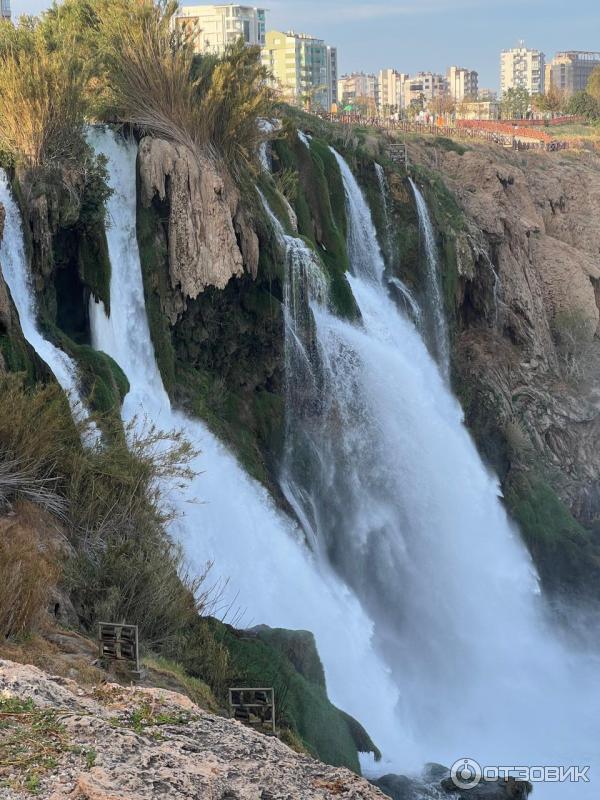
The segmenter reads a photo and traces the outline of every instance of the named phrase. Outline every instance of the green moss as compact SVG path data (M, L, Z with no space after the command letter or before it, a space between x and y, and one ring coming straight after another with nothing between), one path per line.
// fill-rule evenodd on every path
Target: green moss
M283 169L291 169L297 171L300 177L299 188L294 207L298 220L298 232L310 242L322 260L329 278L331 302L339 316L356 320L359 312L345 275L349 268L349 263L346 245L346 220L343 184L338 164L325 141L313 139L309 149L298 138L293 129L287 137L276 141L274 147L277 159Z
M6 369L11 372L21 372L25 374L28 383L32 383L38 375L38 371L34 362L34 356L31 352L29 347L21 335L12 333L4 333L0 335L0 350Z
M78 257L81 277L96 299L103 302L107 313L110 314L110 291L111 267L105 228L101 226L97 226L87 231L82 231L79 237L79 250Z
M547 592L567 591L570 595L585 594L591 592L597 595L600 572L600 548L593 538L591 533L578 523L550 485L539 472L534 471L528 474L520 473L510 478L505 489L505 497L508 508L519 525L524 539L530 551Z
M214 625L230 655L233 682L237 685L274 687L278 726L288 727L299 736L306 749L326 763L347 767L358 773L360 769L357 754L357 746L378 756L379 752L362 726L346 714L332 705L327 696L321 667L313 637L311 633L263 629L239 633L215 621ZM303 648L308 652L301 654ZM295 637L299 640L292 644Z
M169 296L170 292L166 238L163 229L163 221L155 205L145 208L139 200L140 194L138 186L137 225L137 235L142 272L147 318L157 364L165 388L170 395L173 391L175 384L175 355L169 321L163 311L161 298Z
M130 387L126 376L116 362L106 354L86 345L71 345L68 349L77 361L81 371L84 395L92 411L102 414L118 411Z

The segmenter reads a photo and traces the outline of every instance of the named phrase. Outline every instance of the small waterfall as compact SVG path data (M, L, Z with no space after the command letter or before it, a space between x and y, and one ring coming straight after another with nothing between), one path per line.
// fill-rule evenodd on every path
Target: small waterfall
M424 245L427 267L427 297L430 305L432 322L432 337L433 349L441 371L447 381L449 377L450 363L450 353L449 340L444 301L441 285L441 280L438 250L434 230L427 205L422 194L413 180L409 178L416 202L422 241Z
M390 209L389 185L383 167L375 161L374 166L380 190L384 212L385 230L385 253L388 265L392 270L394 267L394 245L392 223ZM422 315L421 310L414 296L407 286L396 275L389 275L388 280L391 290L391 295L398 300L402 309L411 317L419 329L422 323Z
M37 319L37 308L24 241L21 216L18 206L12 194L6 173L0 169L0 203L5 209L5 219L4 234L0 247L0 267L18 312L22 331L25 338L39 356L48 366L67 395L74 418L78 421L83 421L89 416L80 392L77 365L69 356L45 338L40 331ZM95 425L89 425L86 434L86 442L92 444L99 434Z
M304 523L309 525L319 558L333 567L354 592L374 623L375 640L400 693L398 724L405 744L400 752L385 746L388 771L417 769L430 759L451 765L458 758L476 758L481 764L589 764L599 732L600 700L595 678L596 664L564 650L547 625L534 567L500 502L498 481L486 471L462 422L462 413L419 335L388 296L382 260L367 204L347 164L337 155L345 184L352 272L348 277L363 320L359 326L340 320L314 297L311 304L316 326L314 374L320 375L315 396L308 398L305 390L288 401L290 446L283 487ZM535 790L541 797L554 796L550 785ZM561 785L557 795L565 798L572 787ZM574 797L584 797L584 786L576 786Z
M311 630L315 635L332 701L364 723L376 742L385 741L396 747L394 709L397 692L382 662L371 645L372 623L358 602L325 563L319 563L306 546L303 532L275 507L266 490L247 475L234 458L201 422L171 408L156 366L146 315L136 230L136 145L121 141L108 130L95 129L89 138L96 152L106 155L113 194L107 203L111 224L107 232L111 265L111 313L108 319L102 303L90 302L95 347L111 354L127 375L132 389L122 408L125 419L148 417L163 430L181 429L201 453L192 466L198 474L189 489L173 498L181 515L171 531L179 539L192 566L200 573L207 561L214 561L213 578L226 587L225 601L244 612L243 623ZM292 307L295 291L291 285L287 300ZM300 259L300 244L292 260Z

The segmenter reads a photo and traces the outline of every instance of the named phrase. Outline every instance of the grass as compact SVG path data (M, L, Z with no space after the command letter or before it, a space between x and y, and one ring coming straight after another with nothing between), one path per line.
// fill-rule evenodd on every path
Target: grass
M153 684L163 688L184 693L199 707L214 712L218 710L219 706L211 689L205 682L190 675L180 663L157 655L148 655L143 660L143 665L150 671Z
M55 710L48 710L37 707L31 699L23 700L9 696L0 696L0 785L16 791L26 791L32 794L37 794L40 788L42 778L57 767L62 756L72 750L71 743L60 720L60 714Z

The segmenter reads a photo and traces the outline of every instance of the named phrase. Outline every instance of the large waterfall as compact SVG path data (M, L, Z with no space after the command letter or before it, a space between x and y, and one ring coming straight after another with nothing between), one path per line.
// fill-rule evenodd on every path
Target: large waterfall
M182 516L173 528L193 566L200 571L206 562L214 560L213 579L229 580L230 595L227 599L243 612L242 625L265 624L313 631L325 668L330 697L338 705L361 720L375 740L399 749L401 733L395 723L394 709L397 692L381 659L374 653L371 643L372 624L356 599L325 563L319 563L307 549L301 531L275 508L265 489L247 476L230 453L215 438L202 423L172 409L157 370L147 322L136 232L136 146L117 139L110 131L96 129L89 138L94 148L107 157L113 194L108 203L109 225L107 232L112 269L110 318L102 305L92 300L90 309L94 347L110 354L126 373L132 387L123 408L125 419L137 415L142 425L145 414L164 430L180 429L201 452L193 466L199 474L186 494L175 498Z
M24 241L20 211L12 194L6 173L0 169L0 205L4 206L5 214L4 234L0 246L0 267L17 310L23 335L41 359L47 364L68 397L75 419L82 420L88 415L79 390L77 366L71 358L42 335L37 321L36 304ZM96 438L97 430L93 425L88 428L90 441Z
M288 399L289 433L295 460L287 456L283 487L302 519L307 521L321 558L331 564L351 588L375 623L375 640L401 693L397 719L407 739L403 752L385 751L395 767L415 768L431 758L447 764L462 756L478 759L482 764L586 764L595 757L592 743L600 728L597 716L599 693L594 687L594 670L581 658L569 658L548 627L533 565L500 502L498 480L486 471L462 422L461 410L415 328L388 297L382 259L368 206L346 162L336 153L346 190L351 268L350 283L363 320L355 326L337 318L314 296L311 303L317 331L305 324L294 328L295 337L307 331L304 352L319 383L311 397L312 381L288 381L299 392ZM584 797L585 786L576 785L574 797ZM553 787L549 785L535 794L549 796ZM301 321L298 309L288 308L288 314ZM569 788L561 784L559 796L568 797Z
M286 236L273 218L287 252L287 281L285 293L287 388L287 445L281 483L305 530L277 510L265 489L249 478L203 423L172 409L156 365L147 319L136 232L136 146L98 128L89 137L97 152L106 155L113 193L108 203L108 242L112 268L110 318L101 302L89 301L94 346L115 358L132 385L123 407L123 417L144 426L146 417L164 430L181 429L201 452L193 465L198 474L187 491L172 495L181 515L172 527L197 571L214 559L214 579L229 580L230 599L245 615L242 622L313 630L325 668L331 700L361 720L384 752L384 771L418 771L427 760L449 764L467 756L487 765L588 765L600 770L600 706L596 665L558 641L549 626L533 565L501 505L497 479L486 471L462 422L462 413L412 320L401 312L392 297L368 206L347 164L336 154L346 190L351 271L348 278L362 318L354 324L339 319L329 309L326 277L314 253L299 239ZM0 199L7 213L0 263L20 315L25 336L51 367L75 404L79 403L75 364L42 337L37 326L19 216L5 179L0 179ZM536 787L536 797L582 798L598 796L593 784L546 784ZM426 206L421 196L421 223L426 226Z

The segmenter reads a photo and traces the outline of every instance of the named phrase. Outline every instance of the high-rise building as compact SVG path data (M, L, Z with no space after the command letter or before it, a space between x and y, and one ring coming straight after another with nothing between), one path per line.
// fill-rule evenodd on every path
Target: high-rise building
M262 53L262 64L269 69L276 83L287 100L301 106L317 107L329 111L337 93L334 83L337 79L337 48L330 47L322 40L307 34L291 32L268 31Z
M338 96L339 100L344 107L358 103L364 104L370 107L370 110L375 111L379 95L377 78L374 74L370 74L362 72L357 72L342 76L338 82Z
M338 103L338 72L337 49L338 48L327 45L327 78L328 100L328 107L330 110L333 105Z
M552 87L559 90L567 97L586 89L589 79L593 71L600 66L600 52L570 51L556 53L553 59L545 67L545 78L546 92Z
M501 76L500 85L502 94L512 88L524 88L531 94L542 94L544 90L544 78L545 56L541 51L527 48L521 40L516 48L502 51L501 56Z
M211 5L181 6L176 17L176 24L190 35L194 43L195 52L222 55L226 48L242 38L248 46L263 46L265 42L266 20L265 9L235 4Z
M378 106L380 113L386 115L398 112L402 107L402 92L403 84L408 76L394 69L388 68L380 71L378 78Z
M475 71L456 66L450 66L447 71L448 90L452 98L457 102L461 102L464 100L476 100L478 96L478 73Z
M11 13L10 0L0 0L0 18L10 20L11 18Z
M440 74L428 72L420 72L413 76L406 77L403 83L402 92L402 98L403 108L407 108L416 103L423 101L425 105L434 98L448 93L448 83L446 77Z

